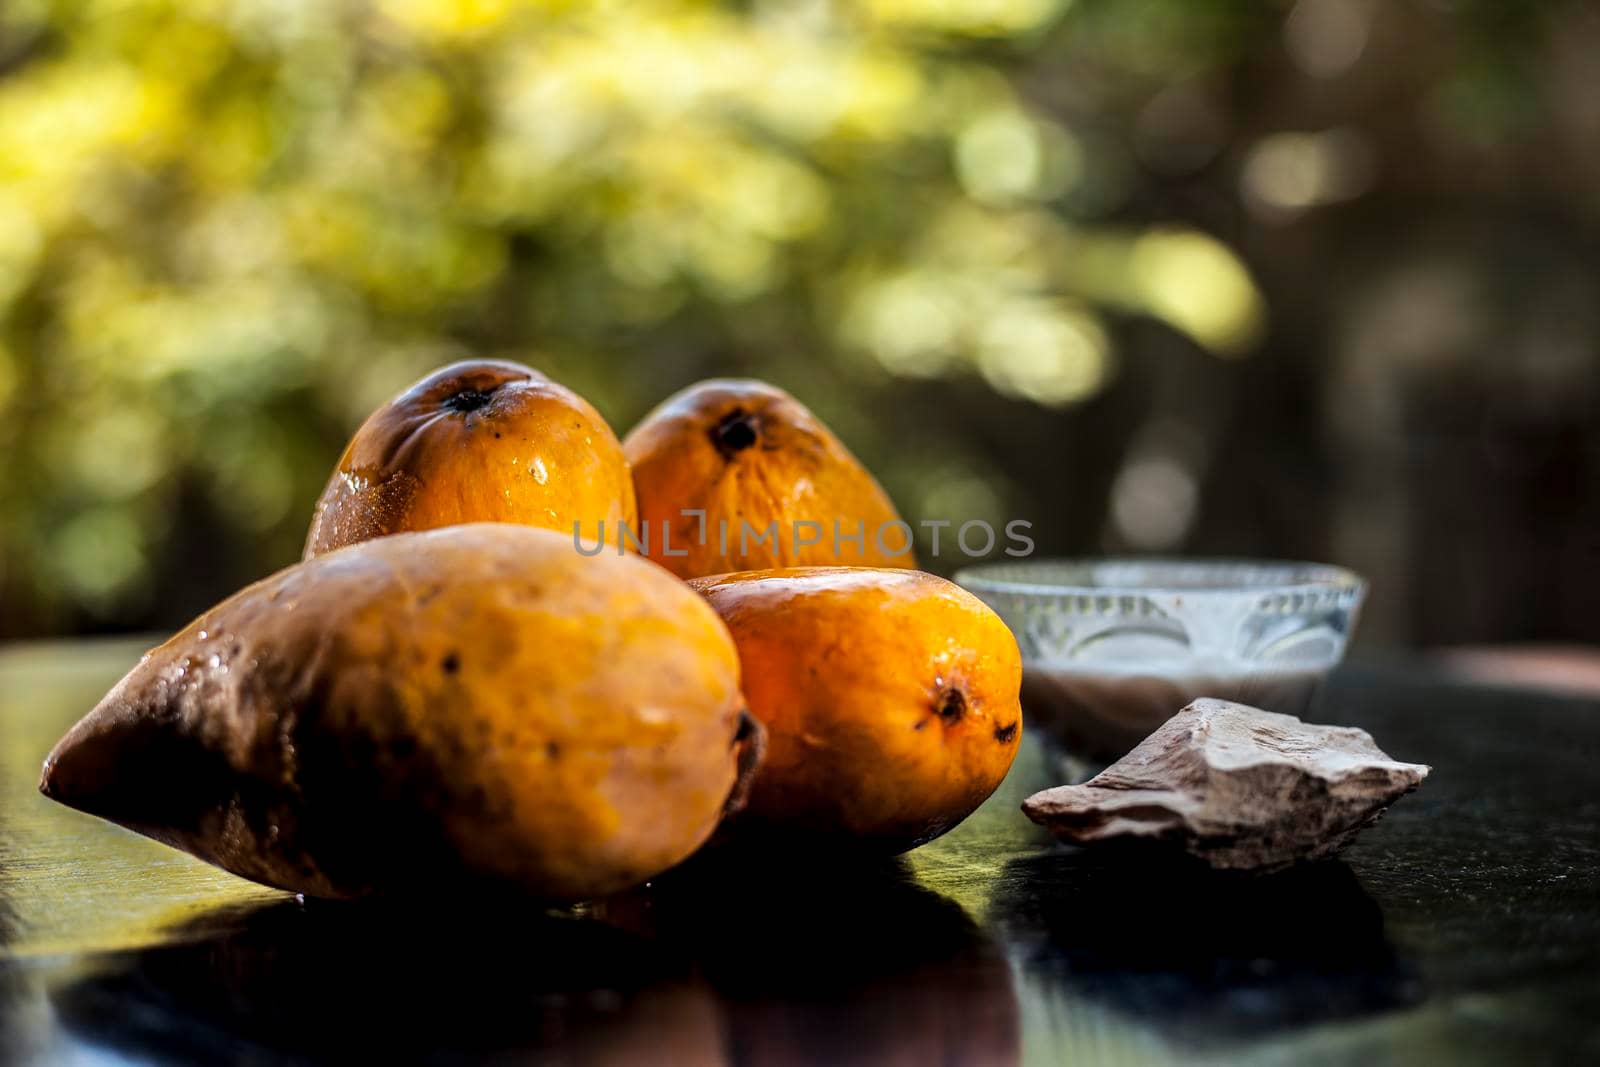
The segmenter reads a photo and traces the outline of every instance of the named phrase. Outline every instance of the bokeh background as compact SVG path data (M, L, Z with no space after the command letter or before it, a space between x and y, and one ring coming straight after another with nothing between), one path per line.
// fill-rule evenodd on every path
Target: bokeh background
M1362 636L1371 645L1600 640L1600 9L1556 0L821 0L787 3L512 3L507 0L5 0L0 28L0 637L170 629L242 584L297 559L312 503L347 437L371 408L434 365L473 354L525 360L587 395L622 432L669 391L705 375L759 375L789 388L820 413L876 472L909 518L1029 519L1041 553L1186 552L1318 558L1350 564L1375 582Z

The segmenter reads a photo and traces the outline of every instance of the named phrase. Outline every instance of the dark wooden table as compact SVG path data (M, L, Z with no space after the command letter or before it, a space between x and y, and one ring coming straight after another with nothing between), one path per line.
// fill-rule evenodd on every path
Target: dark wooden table
M381 906L308 903L251 885L119 829L48 803L34 792L39 760L57 735L135 659L135 645L21 647L0 653L0 1059L22 1062L362 1062L487 1060L667 1064L1191 1062L1600 1062L1600 705L1512 691L1453 687L1406 668L1344 672L1334 681L1319 718L1367 726L1395 757L1432 763L1434 776L1340 860L1265 878L1220 875L1136 854L1067 850L1042 835L1016 810L1021 796L1062 776L1058 758L1032 737L1004 789L960 829L894 863L871 866L786 858L669 876L645 891L564 913L512 901L431 900Z

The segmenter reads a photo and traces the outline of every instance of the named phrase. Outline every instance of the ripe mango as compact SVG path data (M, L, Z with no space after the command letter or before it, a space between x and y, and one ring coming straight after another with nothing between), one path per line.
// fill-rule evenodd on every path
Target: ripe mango
M576 522L591 539L603 523L608 541L616 546L619 524L635 522L635 489L618 439L596 410L585 399L528 367L509 361L476 360L456 363L429 374L372 414L352 438L317 504L305 547L305 559L374 537L473 522L510 522L563 531L572 539Z
M688 856L709 836L758 756L760 737L740 697L737 650L714 612L681 582L636 556L578 556L568 535L509 524L475 524L376 539L288 568L223 601L148 655L55 747L45 763L41 791L62 803L122 824L250 879L315 896L354 897L462 880L504 884L544 899L575 901L641 883Z
M910 532L883 490L841 441L804 406L777 387L753 380L716 379L692 385L664 401L624 438L623 450L633 470L640 519L649 538L644 554L684 578L771 567L840 564L886 567L915 567Z
M942 578L913 570L837 567L778 569L730 574L691 581L724 619L738 646L749 709L767 729L767 755L753 782L741 830L761 828L780 837L815 838L889 853L906 850L942 834L971 813L1003 780L1019 747L1022 725L1020 701L1021 661L1016 641L1002 621L977 598Z

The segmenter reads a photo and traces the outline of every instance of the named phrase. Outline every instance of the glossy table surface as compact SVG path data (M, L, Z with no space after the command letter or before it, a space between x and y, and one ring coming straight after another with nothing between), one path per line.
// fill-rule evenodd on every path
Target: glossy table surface
M1055 844L1017 812L1021 797L1068 774L1061 756L1031 735L1004 788L959 829L895 862L869 866L785 857L680 872L632 895L558 913L519 902L441 899L386 905L309 903L244 882L128 832L49 803L34 788L46 749L136 658L139 646L118 643L21 647L0 651L0 1062L83 1063L508 1061L601 1064L1349 1062L1600 1062L1600 704L1528 693L1452 686L1402 667L1336 675L1317 718L1366 726L1394 757L1433 764L1434 775L1339 860L1262 878L1218 874L1140 852L1072 850Z

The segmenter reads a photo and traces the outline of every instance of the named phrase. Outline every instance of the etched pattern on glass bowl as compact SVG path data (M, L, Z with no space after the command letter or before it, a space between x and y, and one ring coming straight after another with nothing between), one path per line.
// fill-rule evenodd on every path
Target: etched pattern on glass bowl
M994 608L1015 634L1024 657L1024 705L1028 719L1086 755L1107 759L1122 754L1191 700L1208 695L1304 717L1326 674L1342 657L1365 593L1365 582L1347 569L1322 564L1255 561L1162 559L997 561L958 571L954 579Z

